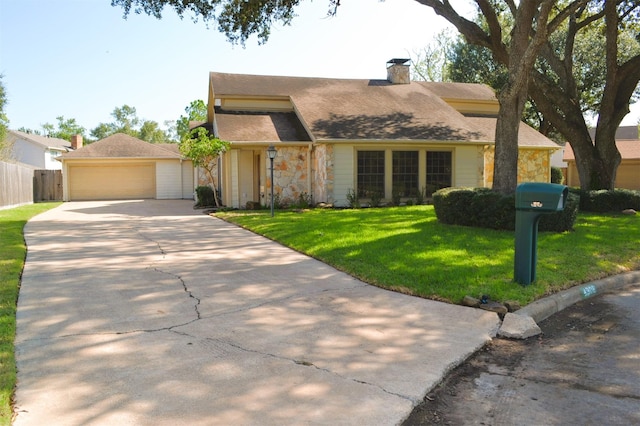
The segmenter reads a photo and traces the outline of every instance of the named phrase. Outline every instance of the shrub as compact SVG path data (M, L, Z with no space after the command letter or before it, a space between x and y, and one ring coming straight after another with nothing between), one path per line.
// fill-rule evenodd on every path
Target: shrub
M382 194L378 191L372 191L370 195L370 206L373 207L378 207L381 205L382 199Z
M198 186L195 191L196 191L197 198L196 207L210 207L215 205L214 199L213 190L210 186Z
M436 191L433 195L433 202L437 218L441 223L496 229L515 230L515 195L506 196L485 188L446 188ZM571 230L576 219L579 203L579 198L572 194L566 204L564 211L542 216L539 225L539 231L552 231L559 232Z
M564 183L564 176L561 169L557 167L551 167L551 183L562 184Z
M568 230L572 230L579 210L580 201L580 197L573 193L569 193L567 199L565 206L564 211L547 214L541 216L539 224L539 231L558 232L563 232Z
M571 188L571 192L580 196L580 209L583 211L597 212L601 213L606 212L619 212L626 209L640 210L640 191L623 189L587 191Z
M304 209L309 208L312 204L312 196L306 192L301 192L298 197L297 202L293 203L291 207Z
M404 189L405 188L397 186L399 187L394 187L392 190L392 199L391 204L395 206L399 206L401 202L403 191L404 193Z
M423 188L419 190L418 191L416 195L416 203L417 205L421 205L424 204L425 200L426 189L425 187L421 187Z
M348 203L350 208L360 208L360 204L358 196L357 191L353 189L349 189L346 195Z

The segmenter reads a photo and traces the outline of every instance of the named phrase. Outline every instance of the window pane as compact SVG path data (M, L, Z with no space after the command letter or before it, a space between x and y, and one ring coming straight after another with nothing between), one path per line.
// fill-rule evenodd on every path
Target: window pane
M384 197L384 165L385 151L358 151L357 169L357 185L358 197L370 198L372 194L377 193L380 197Z
M404 197L411 197L416 195L418 190L418 180L419 157L417 151L393 151L393 175L392 179L393 183L393 192Z
M452 152L432 151L428 151L426 158L426 182L427 186L426 191L426 196L430 196L439 189L451 186L452 180Z

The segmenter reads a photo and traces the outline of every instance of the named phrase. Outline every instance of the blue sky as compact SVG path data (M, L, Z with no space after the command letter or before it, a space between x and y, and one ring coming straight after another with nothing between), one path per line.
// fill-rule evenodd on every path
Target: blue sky
M110 122L112 110L125 104L135 107L140 118L157 121L176 120L193 99L206 99L209 71L256 74L349 78L386 78L385 62L393 57L409 57L412 52L430 43L436 33L447 27L447 23L428 8L412 0L343 0L336 17L327 19L328 0L304 1L297 11L298 16L289 27L276 26L267 44L259 46L254 38L245 47L233 46L216 29L207 29L202 22L194 23L188 18L181 20L167 9L162 20L144 15L130 15L125 21L122 9L109 6L111 0L0 0L0 68L8 98L6 109L11 128L25 127L39 130L42 123L56 123L56 117L74 118L89 131L101 122ZM625 122L636 123L640 110L633 108L637 112ZM460 0L459 4L469 10L468 1Z

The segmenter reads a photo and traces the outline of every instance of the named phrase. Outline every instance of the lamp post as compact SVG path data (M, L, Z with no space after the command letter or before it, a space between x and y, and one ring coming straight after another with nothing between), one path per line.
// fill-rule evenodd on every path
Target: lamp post
M277 152L276 148L272 145L270 145L267 150L267 155L270 160L271 172L271 217L275 216L274 215L274 160L276 156Z

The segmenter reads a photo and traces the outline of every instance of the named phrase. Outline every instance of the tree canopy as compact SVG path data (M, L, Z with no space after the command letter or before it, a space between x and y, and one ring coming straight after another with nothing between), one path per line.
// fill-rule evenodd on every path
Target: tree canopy
M288 26L295 16L294 9L302 0L254 0L248 1L226 0L192 0L188 1L178 0L112 0L110 5L123 7L125 17L129 15L132 11L137 14L143 13L161 19L165 6L173 9L181 19L186 15L194 20L201 19L206 23L216 23L219 31L225 34L230 42L244 45L250 36L255 34L258 38L259 44L268 41L272 25L278 22ZM330 0L329 4L339 4L339 0Z
M7 100L4 84L2 81L3 75L0 74L0 160L5 160L9 158L10 154L10 148L7 141L7 133L9 124L9 120L5 112L5 108Z
M176 123L176 132L180 141L185 137L187 137L190 131L190 122L205 122L207 119L207 106L203 100L194 100L185 108L186 116L180 116Z
M125 104L121 107L116 107L111 114L114 120L109 123L100 123L90 132L92 137L96 140L103 139L115 133L122 133L127 134L151 143L172 143L176 142L173 137L171 129L165 131L161 129L158 122L150 120L143 120L138 117L136 108Z

